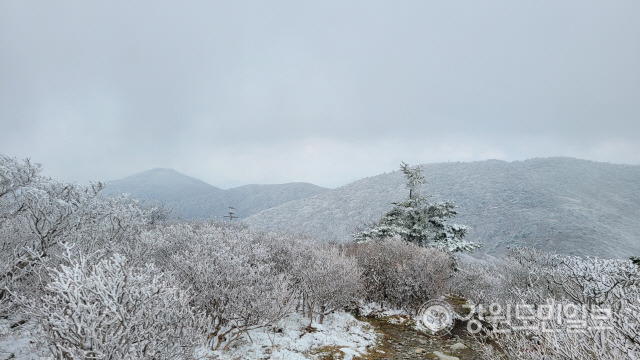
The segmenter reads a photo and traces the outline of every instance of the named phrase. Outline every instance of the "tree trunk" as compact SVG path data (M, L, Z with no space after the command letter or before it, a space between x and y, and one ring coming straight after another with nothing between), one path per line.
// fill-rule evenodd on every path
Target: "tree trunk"
M322 305L320 309L319 321L318 322L319 324L323 324L325 313L326 308L325 305Z

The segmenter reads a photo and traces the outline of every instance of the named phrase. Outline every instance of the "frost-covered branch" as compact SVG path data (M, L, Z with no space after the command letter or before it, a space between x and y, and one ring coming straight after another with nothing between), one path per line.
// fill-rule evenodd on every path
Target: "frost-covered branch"
M152 265L136 266L119 254L96 262L90 257L82 255L74 255L67 249L64 265L48 269L51 280L45 287L43 295L36 301L21 300L27 304L28 312L40 321L43 326L50 351L56 358L73 359L171 359L181 356L189 356L197 345L203 341L204 316L196 314L190 305L192 297L189 293L176 287Z

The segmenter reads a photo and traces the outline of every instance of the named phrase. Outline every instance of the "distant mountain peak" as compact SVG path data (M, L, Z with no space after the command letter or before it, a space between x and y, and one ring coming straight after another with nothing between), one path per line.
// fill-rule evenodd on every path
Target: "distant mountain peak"
M102 193L108 196L118 193L127 193L142 200L155 200L161 202L169 202L180 199L190 198L207 194L221 192L222 190L195 178L186 175L172 169L155 168L117 180L109 181Z
M299 182L283 184L271 184L265 185L251 184L225 190L216 187L172 169L162 168L155 168L120 179L108 182L103 194L107 196L114 195L118 193L127 193L140 200L160 202L166 204L174 209L174 215L183 218L202 218L219 217L226 215L229 207L234 207L238 216L243 218L268 208L280 205L287 202L315 195L329 190L312 184Z
M196 180L202 182L202 181L188 175L179 172L173 169L169 168L153 168L136 174L134 174L126 177L122 179L115 181L119 181L128 178L142 177L149 176L172 176L178 178L191 179Z
M153 168L148 170L147 170L140 173L138 174L153 173L167 173L178 174L186 176L188 176L177 171L173 169L169 168Z

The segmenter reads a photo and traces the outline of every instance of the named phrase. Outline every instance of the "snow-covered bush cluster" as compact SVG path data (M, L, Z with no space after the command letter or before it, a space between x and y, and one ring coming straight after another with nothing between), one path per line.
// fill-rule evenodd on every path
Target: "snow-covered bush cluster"
M40 166L0 155L0 237L1 241L0 264L0 302L2 314L22 318L18 325L29 319L36 319L44 332L43 340L48 343L51 354L57 358L157 358L159 352L169 357L192 351L185 344L196 339L200 319L195 308L191 307L192 294L177 287L172 277L149 264L137 261L145 247L135 239L151 228L157 209L140 207L137 203L124 197L104 198L99 195L104 184L97 183L86 186L58 182L40 175Z
M265 345L249 344L260 338L289 345L298 350L272 348L276 352L306 356L310 346L333 340L335 345L354 343L346 352L361 353L374 341L373 331L340 310L362 308L394 309L413 314L427 301L453 291L480 305L523 306L539 315L540 309L560 309L579 324L534 317L528 319L527 328L494 316L495 308L480 309L471 315L482 319L483 336L500 345L501 353L491 356L524 359L567 358L640 359L640 268L631 261L565 256L528 249L514 249L506 258L493 263L466 261L452 267L452 253L399 236L390 238L373 238L363 243L323 244L302 236L260 232L232 222L200 221L180 222L167 220L165 209L144 205L125 197L105 198L100 193L104 185L99 183L83 186L58 182L40 175L41 166L0 155L0 316L3 328L13 329L29 323L46 347L40 350L57 359L189 359L203 353L218 355L240 348L265 355ZM338 338L357 333L357 342ZM3 326L9 317L13 324ZM409 200L420 198L412 193Z
M177 288L172 281L150 264L139 266L119 254L96 261L83 255L73 256L69 248L64 258L66 264L54 269L47 269L51 281L44 286L43 294L36 301L24 300L28 312L35 316L44 327L51 352L58 359L135 359L172 358L189 355L196 346L201 345L207 317L194 311L190 303L193 299L192 293Z
M340 308L345 308L354 304L362 295L361 271L355 259L346 256L338 248L329 246L320 246L315 245L297 248L296 258L299 260L294 268L294 276L299 287L299 291L302 295L302 310L306 313L310 320L316 315L319 323L323 324L324 316Z
M211 320L208 326L209 345L214 349L225 348L246 331L271 324L281 319L294 308L294 289L291 274L278 270L270 260L268 249L261 234L237 227L226 226L220 223L204 222L200 223L173 224L158 227L147 235L168 247L159 259L166 272L174 274L185 289L193 289L196 295L193 301L195 307L208 315Z
M364 289L364 300L369 303L373 302L392 309L401 309L414 314L424 302L442 295L451 272L451 257L446 253L431 247L423 247L403 240L399 237L394 237L361 243L345 245L348 252L356 259L362 271L362 282Z
M466 262L456 274L451 285L454 291L464 295L474 303L482 305L479 315L491 325L484 333L499 344L507 358L530 359L584 359L588 358L609 359L640 359L640 269L630 261L560 255L527 248L512 249L506 259L493 264ZM516 308L522 313L517 317Z
M98 195L104 184L96 183L89 186L61 183L39 175L40 166L27 161L22 162L0 155L0 236L1 241L0 265L0 299L3 305L8 305L14 292L35 294L42 286L43 267L59 265L64 243L72 243L76 249L88 253L98 250L109 252L120 252L130 250L129 240L141 232L149 223L149 214L152 209L143 210L132 201L124 197L105 199Z
M448 256L432 248L422 248L398 239L378 240L364 244L338 245L321 244L306 237L255 231L232 222L200 221L167 221L163 209L145 206L125 197L108 198L99 195L104 186L100 183L83 186L58 182L40 175L40 166L0 155L0 298L3 315L37 323L43 341L52 357L63 359L139 359L192 358L203 346L213 351L223 351L252 333L273 328L295 315L308 321L307 326L322 327L326 317L338 310L351 309L370 301L413 310L420 302L440 294L450 266ZM378 276L385 282L376 284Z

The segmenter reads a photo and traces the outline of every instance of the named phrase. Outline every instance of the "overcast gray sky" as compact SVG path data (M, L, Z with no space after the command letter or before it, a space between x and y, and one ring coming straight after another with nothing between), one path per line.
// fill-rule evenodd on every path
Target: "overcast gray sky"
M0 153L41 162L49 176L68 181L111 180L156 167L172 168L221 187L252 183L310 182L331 187L397 168L400 162L472 161L493 158L511 160L560 155L620 163L640 164L640 1L249 1L1 1L0 6Z

